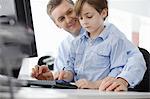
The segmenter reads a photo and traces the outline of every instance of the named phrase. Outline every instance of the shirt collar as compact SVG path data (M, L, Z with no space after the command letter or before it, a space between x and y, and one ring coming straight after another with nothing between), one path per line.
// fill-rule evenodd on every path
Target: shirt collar
M104 40L107 38L110 32L110 29L112 25L110 24L106 24L104 29L101 33L97 38L100 38ZM81 39L86 39L84 38L88 39L89 37L88 32L86 31L82 28L84 31L83 33L82 31Z
M105 27L98 37L102 38L104 40L107 38L110 32L109 31L110 26L109 25L105 25Z

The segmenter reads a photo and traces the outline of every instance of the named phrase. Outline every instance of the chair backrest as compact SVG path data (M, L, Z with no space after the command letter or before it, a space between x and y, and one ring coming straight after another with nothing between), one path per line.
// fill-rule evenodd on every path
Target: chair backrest
M142 48L139 47L140 52L142 53L146 63L147 69L144 75L143 79L140 83L140 85L139 83L136 87L135 85L134 91L146 92L150 92L150 54L146 49Z

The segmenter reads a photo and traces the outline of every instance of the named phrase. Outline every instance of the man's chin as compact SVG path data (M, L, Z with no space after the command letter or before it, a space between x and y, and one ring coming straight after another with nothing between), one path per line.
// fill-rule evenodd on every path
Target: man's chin
M75 30L70 33L74 36L78 36L80 32L76 30Z

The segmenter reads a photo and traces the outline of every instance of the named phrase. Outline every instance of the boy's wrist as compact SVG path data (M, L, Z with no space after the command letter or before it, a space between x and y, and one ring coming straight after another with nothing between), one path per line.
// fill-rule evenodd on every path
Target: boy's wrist
M117 78L123 85L124 83L124 86L128 87L129 85L128 81L123 78L119 77Z

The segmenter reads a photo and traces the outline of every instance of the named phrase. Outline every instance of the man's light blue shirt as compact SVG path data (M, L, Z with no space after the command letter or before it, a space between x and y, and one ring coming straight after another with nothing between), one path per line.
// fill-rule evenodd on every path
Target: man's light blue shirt
M75 80L84 79L91 80L89 81L94 81L102 79L108 76L117 77L121 77L128 81L131 87L136 85L142 78L146 69L144 58L136 46L135 46L128 40L126 38L123 33L118 30L114 25L110 24L108 26L107 24L105 28L102 32L96 39L90 39L87 32L85 32L74 40L71 45L71 48L69 56L67 62L67 66L65 63L66 70L69 70L73 72L75 77ZM138 61L136 64L135 60ZM131 56L135 55L134 56L134 57ZM136 72L141 72L139 73Z
M58 50L58 54L56 58L55 57L54 66L54 71L57 72L63 69L67 64L67 60L68 58L67 57L69 56L69 52L72 41L76 38L70 34L60 43ZM83 34L85 30L82 28L80 30L80 34Z

